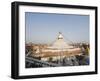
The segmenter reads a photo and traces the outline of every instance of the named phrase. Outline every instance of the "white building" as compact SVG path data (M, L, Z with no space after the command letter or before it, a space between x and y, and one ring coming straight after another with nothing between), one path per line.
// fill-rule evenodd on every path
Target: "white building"
M41 60L48 61L51 57L53 61L66 57L71 56L73 56L77 54L78 56L80 54L81 50L80 48L75 48L72 46L71 46L67 43L66 43L62 34L62 33L59 32L59 34L56 40L52 45L47 47L48 48L42 49L42 51L41 58L42 56Z

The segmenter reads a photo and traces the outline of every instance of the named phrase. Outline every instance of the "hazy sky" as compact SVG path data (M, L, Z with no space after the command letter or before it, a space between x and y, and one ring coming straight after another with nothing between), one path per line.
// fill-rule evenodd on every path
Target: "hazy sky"
M25 14L26 30L26 42L41 43L51 43L56 40L57 37L59 32L63 32L62 33L66 41L69 42L69 40L73 42L83 42L81 41L89 42L89 16L87 15L80 15L64 14L57 14L41 13L36 13L26 12Z

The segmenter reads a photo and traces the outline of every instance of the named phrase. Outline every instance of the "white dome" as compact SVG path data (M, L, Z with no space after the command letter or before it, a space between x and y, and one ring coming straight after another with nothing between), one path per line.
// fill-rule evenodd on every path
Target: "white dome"
M64 40L64 38L62 34L62 33L59 32L59 34L56 40L52 45L53 46L47 47L49 48L53 48L64 49L69 48L73 48L73 46L69 46Z

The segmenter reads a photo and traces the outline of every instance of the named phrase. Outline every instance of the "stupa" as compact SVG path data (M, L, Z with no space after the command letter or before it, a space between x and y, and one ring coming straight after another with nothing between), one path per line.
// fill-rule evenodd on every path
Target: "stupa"
M63 36L61 32L59 32L59 34L56 40L51 46L50 46L46 48L55 49L63 50L66 49L73 48L73 46L71 46L66 42L65 41Z
M81 53L81 49L79 48L75 48L75 47L70 45L66 42L65 41L63 36L61 32L59 32L59 34L56 40L52 45L47 47L43 49L42 50L42 54L40 56L42 60L47 61L51 58L54 60L62 59L61 58L62 56L62 58L71 56L78 55Z

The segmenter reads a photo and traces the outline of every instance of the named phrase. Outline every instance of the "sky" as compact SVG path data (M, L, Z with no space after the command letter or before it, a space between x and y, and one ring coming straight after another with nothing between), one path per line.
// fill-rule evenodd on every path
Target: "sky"
M74 42L72 43L76 42L74 43L79 42L89 42L89 16L87 15L83 15L67 14L62 14L46 13L39 13L29 12L25 12L25 22L26 40L27 44L28 42L37 43L51 43L55 41L60 31L64 37L65 41L68 42Z

